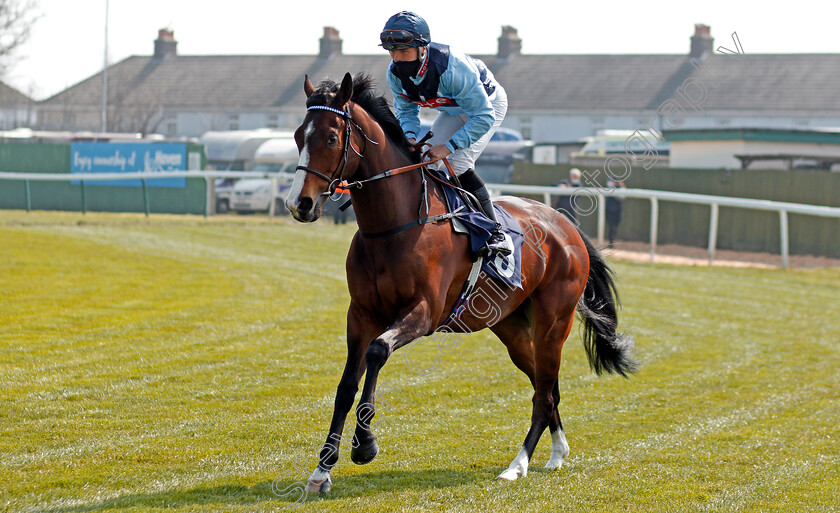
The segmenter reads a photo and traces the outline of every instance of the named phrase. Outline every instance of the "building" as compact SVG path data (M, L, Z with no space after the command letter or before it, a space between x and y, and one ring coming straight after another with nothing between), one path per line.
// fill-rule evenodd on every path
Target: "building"
M288 129L297 127L305 115L303 84L305 73L317 81L327 77L341 79L346 72L384 72L389 62L388 55L348 56L341 53L342 42L334 28L326 27L320 42L320 52L316 55L256 56L240 55L208 56L185 56L177 54L177 42L172 31L160 29L152 56L132 56L109 67L108 131L158 132L169 137L197 137L208 131L268 128ZM76 129L100 130L101 122L102 75L97 74L39 104L40 128L55 130Z
M20 127L28 127L37 122L32 100L22 93L0 81L0 130L9 130Z
M840 168L840 132L828 130L808 130L749 128L720 128L716 129L696 129L666 130L664 136L670 143L670 166L674 168L737 169L759 168L766 169L813 169L830 170Z
M783 129L840 126L840 54L745 54L736 34L716 46L708 25L696 25L686 54L626 55L531 55L522 53L523 42L514 28L503 26L496 55L475 55L485 61L508 91L510 106L504 125L541 144L574 141L603 129L641 130L656 138L665 130L752 127ZM296 129L305 114L302 87L304 73L316 81L326 77L339 81L345 73L368 72L384 87L389 57L385 52L369 55L344 55L338 29L325 27L317 55L233 56L180 56L172 30L160 30L152 56L132 56L109 67L108 131L156 132L169 136L198 136L207 131L262 128ZM101 125L102 78L100 73L38 104L38 127L53 130L76 129L99 130Z

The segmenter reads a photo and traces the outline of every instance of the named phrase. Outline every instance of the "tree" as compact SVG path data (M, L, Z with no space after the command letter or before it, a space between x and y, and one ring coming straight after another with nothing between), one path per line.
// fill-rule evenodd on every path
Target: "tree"
M38 17L35 12L36 6L35 0L0 0L0 76L8 69L14 56L15 50L27 41L32 25Z

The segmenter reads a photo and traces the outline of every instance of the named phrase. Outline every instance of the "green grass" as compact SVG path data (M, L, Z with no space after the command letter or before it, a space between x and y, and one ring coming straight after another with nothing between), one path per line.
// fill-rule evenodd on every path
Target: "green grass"
M503 346L487 331L471 335L429 375L414 374L398 351L382 371L382 397L392 406L378 416L381 453L369 466L352 465L345 443L330 494L295 505L295 493L281 497L274 493L307 479L326 433L336 386L345 360L344 321L348 301L343 262L354 227L237 217L214 219L125 215L0 212L0 511L14 511L394 511L833 511L840 502L840 373L840 269L797 271L681 267L613 262L623 298L622 325L635 336L642 370L630 380L590 374L576 328L566 346L560 374L561 413L572 453L560 471L542 471L550 450L547 436L540 442L528 477L509 484L493 480L515 455L529 426L531 390L526 378L513 367ZM413 354L419 366L429 367L438 355L432 343L422 341Z

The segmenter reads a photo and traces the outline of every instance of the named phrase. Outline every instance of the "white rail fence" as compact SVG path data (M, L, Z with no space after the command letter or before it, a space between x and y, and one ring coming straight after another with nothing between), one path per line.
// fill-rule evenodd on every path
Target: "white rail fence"
M205 216L212 215L214 202L213 193L215 189L212 185L215 178L248 178L252 179L263 178L272 180L272 191L276 191L278 187L277 179L281 176L277 173L233 171L168 171L164 172L97 173L20 173L0 172L0 183L4 180L25 181L26 211L31 210L31 200L30 181L80 181L80 190L82 213L86 213L86 203L85 182L105 180L141 180L145 215L149 215L149 201L146 180L157 180L171 178L197 178L204 179L206 192L205 203ZM274 205L273 197L269 207L269 215L274 217Z
M581 195L596 198L598 205L597 239L602 244L604 239L606 203L607 196L648 199L651 204L649 239L650 243L650 261L654 261L656 252L658 229L659 201L710 205L708 248L709 264L714 261L717 241L719 206L778 212L779 217L780 239L780 251L783 268L789 266L789 240L788 213L840 219L840 208L752 199L637 189L612 189L517 185L509 184L487 184L488 189L502 193L535 195L542 196L544 202L550 205L553 196L573 196ZM148 179L175 178L202 178L206 181L205 216L212 214L213 202L211 181L217 178L267 178L273 181L272 190L276 195L278 174L273 173L230 171L175 171L160 173L54 173L50 174L34 173L16 173L0 172L0 183L4 180L25 181L27 211L31 209L30 181L79 181L82 185L82 209L84 213L84 183L88 181L141 179L143 183L144 204L148 215L148 192L144 182ZM271 200L269 214L274 217L274 207L276 202ZM840 252L840 240L837 247Z
M840 219L840 208L764 200L638 189L620 189L580 188L495 184L487 184L489 189L503 193L541 195L545 204L551 204L551 197L557 195L582 195L598 198L598 220L597 237L600 243L604 241L606 201L607 196L649 199L651 204L650 227L650 262L654 261L656 250L658 230L659 201L710 205L708 248L709 264L714 261L717 239L719 211L719 206L778 212L780 223L780 251L783 267L789 267L789 240L788 213L802 214ZM838 253L840 253L840 241L837 241Z

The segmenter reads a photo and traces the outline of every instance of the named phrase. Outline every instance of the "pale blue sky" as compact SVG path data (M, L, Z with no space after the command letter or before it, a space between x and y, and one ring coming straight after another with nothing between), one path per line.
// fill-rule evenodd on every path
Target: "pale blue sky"
M387 17L402 9L413 9L429 22L433 39L456 46L467 53L494 54L503 24L515 27L523 41L523 53L656 53L687 54L695 22L710 25L716 45L731 47L731 34L736 31L746 53L840 53L840 39L836 35L836 13L825 9L831 2L807 0L780 5L765 1L700 0L692 2L611 0L586 2L563 2L548 0L527 0L467 2L433 2L408 4L377 0L318 0L314 2L258 0L239 0L225 3L191 0L110 0L109 54L112 64L131 55L151 55L158 29L168 27L174 31L179 53L193 55L228 54L315 54L325 25L337 27L343 40L345 54L370 54L379 52L377 37ZM100 71L103 65L105 0L38 0L43 16L35 26L29 43L19 51L20 60L5 77L5 81L37 99L45 98ZM365 6L350 10L345 5Z

